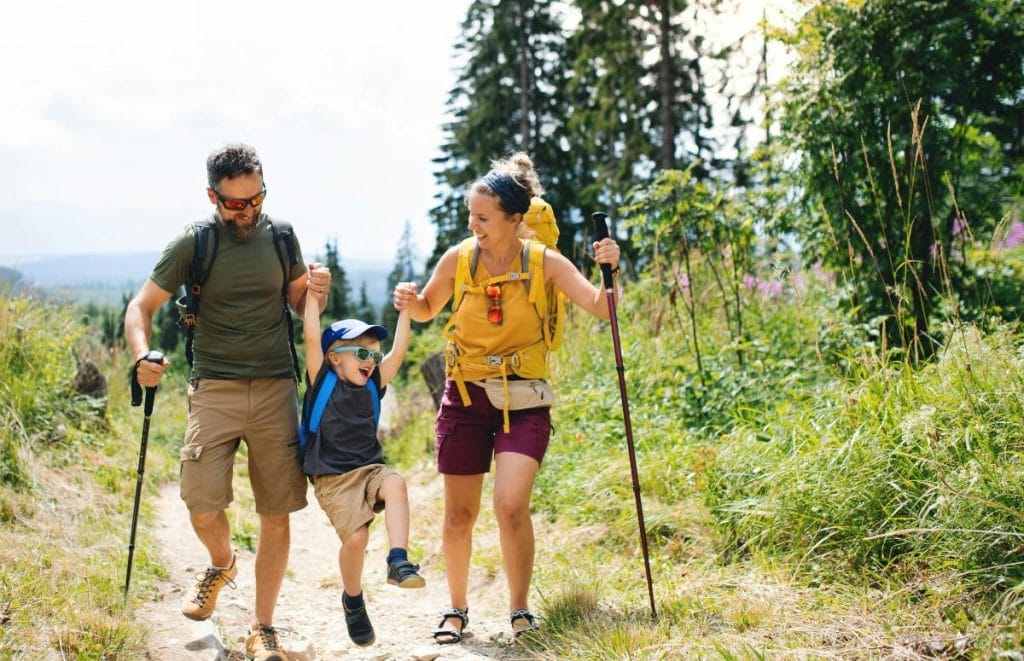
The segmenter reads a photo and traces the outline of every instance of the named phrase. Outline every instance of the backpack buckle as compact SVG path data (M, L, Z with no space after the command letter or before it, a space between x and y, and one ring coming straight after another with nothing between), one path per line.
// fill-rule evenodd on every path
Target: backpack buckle
M182 318L183 324L187 327L194 327L196 324L196 315L193 313L185 313Z
M511 281L518 281L522 279L523 274L520 272L512 272L507 274L508 280Z
M498 367L505 363L513 367L519 367L519 357L517 353L509 356L491 355L485 356L485 364L490 367Z
M192 284L191 288L191 292L193 295L198 296L201 294L201 289L200 285L196 284Z

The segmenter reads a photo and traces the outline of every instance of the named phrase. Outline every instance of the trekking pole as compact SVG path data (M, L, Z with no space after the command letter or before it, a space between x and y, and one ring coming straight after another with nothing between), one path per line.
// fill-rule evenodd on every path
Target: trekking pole
M155 395L157 387L145 387L144 416L140 446L140 451L137 472L137 478L128 551L127 567L123 598L127 599L131 576L137 526L143 481L150 420L153 411ZM142 402L142 388L138 381L138 362L145 361L160 364L164 361L164 356L160 352L151 351L133 366L131 376L131 406L139 406Z
M602 276L607 298L616 365L631 472L632 485L639 526L640 537L646 573L646 578L653 620L657 620L652 578L638 472L630 416L619 332L611 267L607 264L601 264ZM593 214L595 240L599 241L609 236L605 213L597 212Z

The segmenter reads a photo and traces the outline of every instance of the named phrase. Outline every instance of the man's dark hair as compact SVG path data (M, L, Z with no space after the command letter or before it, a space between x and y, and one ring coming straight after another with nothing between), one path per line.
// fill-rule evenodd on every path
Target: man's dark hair
M226 178L232 178L244 175L263 174L262 166L255 149L247 145L239 143L226 145L213 151L207 159L208 185L216 190L221 181Z

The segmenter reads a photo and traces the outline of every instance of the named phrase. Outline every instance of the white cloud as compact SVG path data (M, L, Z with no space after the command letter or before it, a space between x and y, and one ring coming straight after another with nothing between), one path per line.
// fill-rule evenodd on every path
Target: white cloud
M0 223L29 223L35 229L10 236L4 252L41 253L159 250L181 226L210 211L203 192L205 156L217 145L240 139L256 146L263 159L270 191L266 211L292 221L309 252L318 251L329 237L338 236L342 254L390 259L406 220L412 221L421 253L432 249L433 233L425 215L433 203L432 159L440 142L445 98L453 80L451 51L469 0L388 3L228 1L183 0L171 4L42 0L6 7L0 29L0 86L7 91L0 107L0 177L7 189L0 213Z

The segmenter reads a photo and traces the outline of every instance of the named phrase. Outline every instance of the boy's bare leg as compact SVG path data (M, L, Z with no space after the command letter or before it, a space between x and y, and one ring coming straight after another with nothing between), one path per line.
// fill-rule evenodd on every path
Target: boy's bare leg
M362 591L361 582L365 553L368 542L368 526L363 526L351 534L343 544L339 552L339 564L345 593L352 597L360 595Z
M395 473L384 479L379 491L379 497L385 504L384 516L390 548L408 548L409 530L409 518L410 514L407 488L403 479Z

